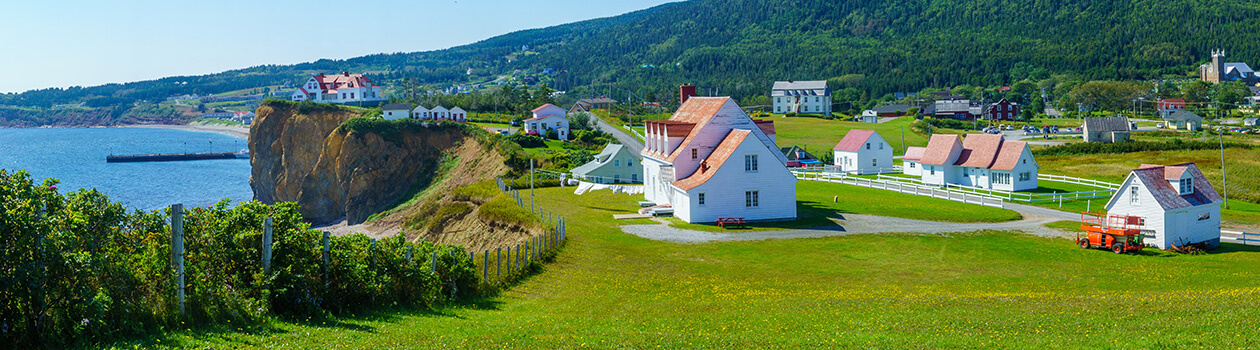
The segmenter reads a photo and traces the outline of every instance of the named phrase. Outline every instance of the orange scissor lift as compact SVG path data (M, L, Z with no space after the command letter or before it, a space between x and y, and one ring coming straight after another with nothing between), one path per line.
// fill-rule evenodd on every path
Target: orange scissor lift
M1082 222L1081 229L1085 232L1077 232L1077 243L1083 248L1100 247L1107 248L1119 255L1130 251L1137 251L1143 249L1142 239L1143 235L1141 231L1142 221L1141 217L1125 215L1110 215L1103 213L1087 213L1082 213Z

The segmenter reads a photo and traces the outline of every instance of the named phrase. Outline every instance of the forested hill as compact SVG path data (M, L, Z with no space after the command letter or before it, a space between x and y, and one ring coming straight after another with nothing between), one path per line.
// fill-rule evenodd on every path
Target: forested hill
M1186 76L1216 48L1226 49L1230 61L1260 63L1260 43L1253 39L1260 30L1260 0L877 0L855 1L815 0L696 0L664 5L619 16L507 34L468 45L438 51L373 55L345 60L324 60L289 66L263 66L209 75L71 89L52 89L0 96L0 105L43 106L102 97L153 100L184 93L206 94L300 80L312 72L369 71L377 81L395 87L403 78L415 78L423 85L441 86L485 79L516 70L554 69L551 87L578 95L624 88L639 93L672 91L674 85L690 82L738 97L765 93L774 79L832 79L837 84L878 94L960 84L997 85L1059 73L1072 73L1084 79L1142 79Z

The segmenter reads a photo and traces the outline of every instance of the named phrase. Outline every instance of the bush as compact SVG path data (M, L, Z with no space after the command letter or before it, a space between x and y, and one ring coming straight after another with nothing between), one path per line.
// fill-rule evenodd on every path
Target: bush
M543 138L536 136L524 134L515 134L507 136L506 140L514 143L524 148L534 148L545 147L545 143Z
M293 203L269 205L248 201L230 209L226 200L210 207L185 209L185 315L179 314L170 262L170 229L166 223L168 212L139 210L131 213L96 190L82 190L63 195L57 192L54 179L35 186L28 173L0 171L0 272L0 303L0 342L18 347L59 346L137 335L181 326L182 322L197 324L246 321L268 315L306 315L354 310L387 303L427 306L449 297L463 297L479 291L469 258L460 248L407 242L394 238L373 242L364 235L332 237L328 289L323 284L321 232L308 229ZM262 224L266 217L273 218L274 243L271 270L265 274L260 267ZM431 253L439 252L437 275L428 272Z

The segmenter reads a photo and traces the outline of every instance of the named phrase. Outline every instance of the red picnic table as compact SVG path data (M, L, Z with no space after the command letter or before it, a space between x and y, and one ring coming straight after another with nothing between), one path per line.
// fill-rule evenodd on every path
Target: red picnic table
M736 225L740 227L744 227L745 225L744 217L717 217L717 224L721 227L725 228L725 225Z

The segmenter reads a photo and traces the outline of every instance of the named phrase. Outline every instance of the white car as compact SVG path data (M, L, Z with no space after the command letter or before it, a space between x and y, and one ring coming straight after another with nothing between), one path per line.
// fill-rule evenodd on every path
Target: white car
M1164 128L1164 124L1162 123L1157 123L1155 127L1158 128L1162 128L1160 129Z

